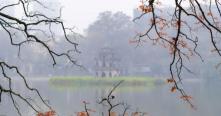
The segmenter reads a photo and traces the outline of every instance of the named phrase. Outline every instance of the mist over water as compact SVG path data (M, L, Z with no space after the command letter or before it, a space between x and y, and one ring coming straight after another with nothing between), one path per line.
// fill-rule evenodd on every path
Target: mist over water
M153 82L147 86L136 83L119 86L113 94L115 97L114 103L123 102L129 106L129 113L137 111L148 113L148 116L220 116L221 110L221 87L220 68L214 68L220 60L220 57L211 53L211 48L209 44L208 35L199 29L199 44L197 50L203 58L204 63L196 56L191 56L189 60L184 60L185 64L194 74L188 72L183 70L182 75L183 82L182 86L187 93L193 98L192 101L196 108L196 110L190 108L188 104L181 100L179 92L170 93L171 85L164 81L170 76L169 71L169 66L171 59L168 49L144 38L140 44L136 43L135 35L146 30L148 23L148 16L144 16L138 23L131 20L141 14L136 9L132 11L134 16L129 16L122 12L118 12L114 13L110 11L106 11L99 14L96 20L92 22L84 32L84 35L76 33L69 35L75 41L79 44L79 49L81 53L73 53L74 59L80 65L84 68L72 64L66 59L62 57L56 58L57 65L53 66L51 58L47 51L41 45L32 43L25 44L19 49L20 53L18 56L18 48L12 45L7 33L0 29L0 60L12 65L18 66L19 71L25 76L30 86L36 88L40 91L41 95L54 110L61 116L76 116L76 112L84 111L84 106L83 101L89 101L88 108L93 109L92 116L101 116L101 112L106 111L108 107L97 103L99 100L108 94L113 86L113 82L107 83L100 82L99 79L106 78L114 80L122 77L126 80L130 80L130 76L136 79L140 77L148 79L155 79L161 81ZM36 105L35 107L41 111L45 111L47 109L40 101L39 97L34 93L30 91L25 87L24 83L15 71L5 70L5 72L11 76L13 81L12 85L15 90L20 93L32 103ZM58 38L47 43L54 51L61 53L68 50L73 49L74 46L66 41L60 34L61 30L57 30L56 26L51 27L55 29L53 32ZM2 94L2 100L0 103L0 116L14 116L18 115L8 94ZM36 116L36 113L28 105L17 98L15 98L23 116ZM95 82L84 81L80 83L71 83L68 79L77 77L82 78L86 76L99 80ZM8 88L6 79L1 74L0 79L0 85ZM20 42L27 38L22 34L17 34L15 42ZM5 10L4 13L14 16L16 9ZM55 83L50 81L57 78L63 78L68 80ZM35 33L42 41L46 41L43 33ZM41 10L50 16L54 16L53 11ZM39 28L46 32L52 31L44 28L40 24ZM117 108L113 110L117 112L122 112L122 108ZM33 6L31 10L35 10L40 8L40 6ZM59 6L58 0L53 6L55 8ZM6 0L4 0L2 5L7 4ZM164 8L164 10L170 11L170 8ZM45 5L50 5L53 3L49 2ZM184 17L189 21L193 19ZM175 33L172 31L168 30L168 33Z
M125 90L120 86L114 93L116 100L122 102L127 103L130 107L129 112L140 111L146 112L151 116L198 116L219 116L221 105L220 96L221 98L221 93L219 89L221 86L221 80L219 79L209 81L201 80L190 82L185 83L186 87L186 91L193 97L193 102L197 108L197 110L191 109L188 104L179 99L179 94L174 94L169 91L170 88L167 84L163 85L156 86L152 88L144 87L141 89L136 90L130 89ZM100 116L102 111L105 111L107 107L103 107L103 106L97 103L101 98L107 95L111 88L109 87L88 87L64 88L62 89L49 84L49 82L45 80L41 80L35 81L30 81L32 86L38 88L42 95L43 96L50 101L50 105L54 108L59 115L66 116L75 116L77 112L84 111L83 101L89 102L88 107L97 111L91 114L95 116ZM1 115L11 116L16 115L16 111L8 105L11 101L5 97L4 100L0 106L1 111ZM34 112L25 105L24 104L20 106L23 112L24 110L24 116L33 116ZM19 91L23 93L28 95L24 88L17 86ZM114 111L118 111L117 107Z

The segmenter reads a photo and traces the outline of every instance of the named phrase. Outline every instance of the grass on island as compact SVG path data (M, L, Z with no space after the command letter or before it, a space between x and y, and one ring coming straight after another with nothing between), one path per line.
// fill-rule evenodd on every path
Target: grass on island
M79 77L54 77L50 79L49 83L54 87L61 89L65 89L69 88L73 89L80 88L92 87L97 88L95 87L101 88L99 87L109 88L113 86L115 84L122 80L124 80L125 81L121 84L121 88L126 89L124 88L130 89L145 88L147 87L152 88L157 85L160 85L164 82L161 80L156 78L150 77L122 77L124 76L110 78L110 77L103 78L99 77L86 76L83 76Z

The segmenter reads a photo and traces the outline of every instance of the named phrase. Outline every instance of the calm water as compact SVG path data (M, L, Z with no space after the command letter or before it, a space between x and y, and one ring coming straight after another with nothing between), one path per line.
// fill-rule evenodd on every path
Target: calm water
M113 93L116 97L116 102L120 101L126 103L130 106L129 112L136 111L143 111L148 113L148 116L220 116L221 112L221 79L212 79L210 80L205 80L193 82L185 82L185 90L193 96L193 103L196 105L197 109L196 111L189 108L189 106L181 100L179 98L179 94L173 94L169 92L169 86L165 84L166 85L157 86L153 88L144 87L141 89L120 89L120 88ZM38 88L42 95L49 100L52 107L58 112L59 116L75 116L75 112L83 111L84 107L82 101L87 101L91 103L87 107L97 111L91 115L100 116L100 111L104 111L106 108L96 102L102 97L106 95L111 88L107 87L92 87L62 88L58 88L53 86L49 84L47 80L39 80L37 81L28 81L32 86ZM3 95L3 101L0 105L0 116L15 116L16 112L14 108L10 105L11 101L7 99L7 97ZM23 104L20 107L24 115L25 116L32 116L35 114ZM25 88L21 85L14 86L18 91L22 91L24 95L31 96L37 98L34 94L28 94ZM39 103L39 108L45 109L40 104ZM119 106L119 109L114 109L117 110L121 109ZM18 81L17 83L22 83Z

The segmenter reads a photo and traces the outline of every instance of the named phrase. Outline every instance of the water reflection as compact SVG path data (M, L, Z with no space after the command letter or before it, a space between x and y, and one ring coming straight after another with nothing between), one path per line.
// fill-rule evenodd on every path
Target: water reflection
M193 97L194 102L197 107L196 111L190 109L187 104L183 103L183 101L179 99L179 94L173 94L169 92L169 85L158 86L154 88L149 89L147 87L139 91L135 89L131 89L127 90L120 89L115 91L114 94L116 97L116 102L124 102L130 105L130 111L136 111L136 110L148 112L149 116L219 116L221 109L221 100L220 102L221 94L220 88L221 86L221 79L215 79L211 80L206 80L194 82L185 82L185 88ZM107 109L103 106L97 103L98 100L107 95L111 88L99 87L85 87L72 89L68 88L59 89L52 86L47 81L43 81L34 81L30 84L35 87L39 89L42 95L49 100L53 108L58 112L59 116L75 116L75 113L84 110L84 105L81 101L86 101L91 103L88 106L88 107L97 111L91 114L95 116L101 115L99 113ZM0 115L15 116L16 113L14 108L10 105L11 101L4 95L3 97L3 101L0 105ZM35 114L24 105L19 106L26 108L21 110L24 112L24 116L31 116ZM26 89L21 86L17 89L25 93Z

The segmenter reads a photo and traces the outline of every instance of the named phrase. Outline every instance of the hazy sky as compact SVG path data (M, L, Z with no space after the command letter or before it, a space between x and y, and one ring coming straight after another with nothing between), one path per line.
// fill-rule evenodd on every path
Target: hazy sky
M134 15L133 14L133 9L137 8L139 5L141 0L59 0L61 4L64 8L63 9L63 19L69 24L76 26L79 30L81 32L88 27L88 25L95 21L97 17L100 12L109 11L115 12L120 11L124 12L125 13L130 16ZM162 0L161 2L165 2L163 4L167 6L172 3L173 0L165 0L167 1Z
M87 28L88 25L94 21L95 21L99 13L105 11L112 11L114 12L121 11L125 13L130 16L132 16L133 10L135 8L138 6L140 0L60 0L60 3L64 6L62 14L63 15L63 19L69 24L75 25L75 26L79 28L80 32L81 31L86 28Z
M141 0L41 0L39 1L45 2L49 2L49 1L61 4L57 6L61 6L63 7L62 12L62 17L66 23L67 24L71 26L75 26L77 27L79 32L83 32L83 30L87 28L89 24L93 23L96 19L99 14L100 13L106 11L110 11L114 12L121 11L132 17L133 15L133 9L137 8L139 5ZM171 5L174 0L161 0L165 6ZM13 0L0 0L1 3L8 3L8 1L15 1ZM15 14L19 15L19 11L20 10L16 10L17 11ZM50 6L52 4L49 4L49 8ZM21 9L20 9L21 12L23 10Z

